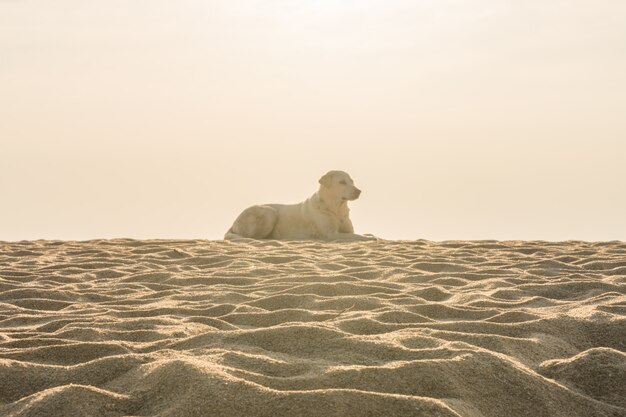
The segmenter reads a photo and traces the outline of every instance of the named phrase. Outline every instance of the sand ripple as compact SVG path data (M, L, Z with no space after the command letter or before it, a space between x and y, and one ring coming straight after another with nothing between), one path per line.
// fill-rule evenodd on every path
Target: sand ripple
M343 243L256 241L166 241L100 240L84 242L42 241L0 243L0 416L469 416L626 416L626 244L619 242L526 242L468 241L435 243L426 241Z

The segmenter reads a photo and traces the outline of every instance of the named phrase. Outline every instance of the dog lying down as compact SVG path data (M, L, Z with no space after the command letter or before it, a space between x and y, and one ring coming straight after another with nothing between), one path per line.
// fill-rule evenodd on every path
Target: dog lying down
M230 229L225 235L224 239L250 238L257 239L300 240L307 239L340 240L375 240L375 237L355 234L349 215L348 201L357 199L361 193L348 174L342 171L330 171L319 179L320 186L318 191L305 201L295 204L277 204L257 205L247 208L239 215Z

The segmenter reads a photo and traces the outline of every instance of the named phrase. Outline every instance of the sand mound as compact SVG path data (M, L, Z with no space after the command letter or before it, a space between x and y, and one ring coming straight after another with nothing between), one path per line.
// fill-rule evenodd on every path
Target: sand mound
M5 416L434 416L626 416L626 244L619 242L392 242L386 241L347 243L252 241L161 241L103 240L83 242L43 241L0 243L0 415Z
M585 351L569 359L547 361L541 364L539 372L598 400L617 405L626 408L626 354L610 348L593 348Z

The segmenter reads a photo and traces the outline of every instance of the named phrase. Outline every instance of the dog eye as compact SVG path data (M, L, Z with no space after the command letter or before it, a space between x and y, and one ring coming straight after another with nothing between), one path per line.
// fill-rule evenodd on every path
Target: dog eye
M345 185L347 184L345 180L341 180L340 183L340 184Z

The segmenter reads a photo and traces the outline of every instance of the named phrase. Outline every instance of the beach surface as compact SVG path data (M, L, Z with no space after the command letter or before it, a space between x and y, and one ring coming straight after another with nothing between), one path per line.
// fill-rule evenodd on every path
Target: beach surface
M0 416L359 416L425 416L562 417L626 416L626 242L459 241L283 242L276 241L120 240L0 242Z

